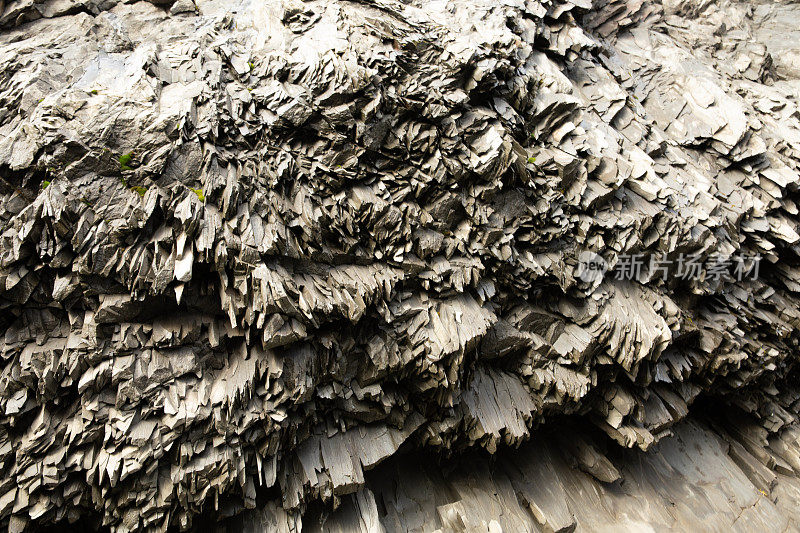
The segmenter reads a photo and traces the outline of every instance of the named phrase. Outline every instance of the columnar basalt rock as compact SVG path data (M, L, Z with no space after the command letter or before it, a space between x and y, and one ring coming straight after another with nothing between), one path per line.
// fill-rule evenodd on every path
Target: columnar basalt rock
M0 0L0 521L12 531L72 523L121 531L192 530L209 517L223 529L297 531L310 513L336 508L326 530L516 530L602 527L590 523L575 494L562 498L568 476L587 476L604 487L626 478L646 497L651 486L626 460L681 462L674 444L665 443L700 395L728 415L680 423L677 438L710 453L709 467L739 468L732 479L751 484L711 528L757 504L768 510L747 523L800 528L790 506L752 503L752 486L767 498L790 498L800 466L796 361L800 331L800 114L799 5L791 2L699 2L635 0L233 1ZM493 500L466 477L425 486L446 493L409 512L398 486L420 498L405 452L442 455L495 453L504 463ZM650 520L659 527L678 527L689 515L667 509ZM542 467L555 446L575 472ZM586 276L586 253L605 268ZM551 439L527 445L539 427ZM380 467L395 487L369 476ZM711 479L681 471L691 485ZM703 268L686 273L688 257ZM641 450L608 453L606 446Z

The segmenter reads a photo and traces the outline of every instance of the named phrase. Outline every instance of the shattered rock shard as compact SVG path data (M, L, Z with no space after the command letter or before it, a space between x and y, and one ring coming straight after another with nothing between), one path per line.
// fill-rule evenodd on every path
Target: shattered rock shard
M679 0L462 0L62 1L0 0L0 527L17 532L52 527L118 531L560 531L626 528L786 531L800 528L800 395L797 367L800 332L800 4L793 2L687 2Z

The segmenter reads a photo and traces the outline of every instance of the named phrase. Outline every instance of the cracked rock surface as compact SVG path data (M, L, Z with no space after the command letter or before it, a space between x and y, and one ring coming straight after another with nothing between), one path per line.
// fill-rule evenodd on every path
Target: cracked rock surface
M270 531L552 531L689 527L781 531L799 528L800 406L797 365L800 331L800 3L787 1L583 0L227 0L130 1L104 0L0 0L0 526L12 531L67 525L123 532L203 529ZM731 271L682 276L673 267L689 255L704 265L725 261ZM632 255L645 258L635 280L617 275ZM582 274L586 253L608 268L591 278Z

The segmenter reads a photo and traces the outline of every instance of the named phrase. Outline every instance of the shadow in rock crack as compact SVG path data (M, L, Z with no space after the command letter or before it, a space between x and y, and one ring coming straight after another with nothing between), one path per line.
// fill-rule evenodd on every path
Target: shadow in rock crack
M764 441L757 444L748 435L755 423L747 415L708 400L701 400L697 414L673 426L673 436L666 437L647 451L623 448L580 418L566 418L549 423L518 449L500 447L494 455L474 450L445 459L423 450L394 456L366 474L366 486L354 494L343 496L338 510L319 504L311 505L303 518L304 531L368 531L370 523L391 531L569 531L577 527L587 531L652 529L717 530L733 526L737 530L782 531L797 523L796 495L800 493L800 484L794 472L783 468L771 469L760 461L774 465L765 456L776 453Z

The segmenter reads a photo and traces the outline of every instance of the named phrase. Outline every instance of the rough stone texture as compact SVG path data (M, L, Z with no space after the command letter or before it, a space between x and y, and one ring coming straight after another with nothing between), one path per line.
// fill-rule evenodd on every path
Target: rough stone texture
M612 483L574 466L576 459L564 446L564 432L569 431L568 439L582 439L583 445L599 443L579 426L560 427L555 435L547 426L518 450L498 454L496 460L474 453L450 460L445 468L420 454L391 458L367 475L366 487L342 499L342 506L330 514L312 507L303 519L303 531L379 531L392 532L473 531L549 532L558 531L617 532L690 531L776 532L798 531L800 482L796 476L774 473L772 489L761 488L747 468L740 465L731 450L733 445L700 421L683 421L675 427L675 437L664 439L648 451L611 449L619 478ZM217 531L237 531L257 524L256 513L249 513L223 524Z
M69 523L121 531L222 527L293 531L314 511L331 520L304 522L328 530L501 530L635 527L796 528L800 435L796 361L800 328L798 185L800 178L800 5L794 2L521 0L203 1L9 0L0 8L0 518L10 531ZM592 252L613 269L629 254L728 259L762 256L758 279L719 279L710 272L690 280L646 266L639 281L617 280L612 271L587 281L580 274L580 255ZM699 395L733 415L678 425ZM485 457L473 471L457 456L477 449L496 455L503 467L495 478ZM606 433L622 459L610 460L601 437L563 422L564 415ZM404 452L455 458L415 472ZM527 440L544 421L553 438L509 452ZM555 447L574 468L546 467Z

